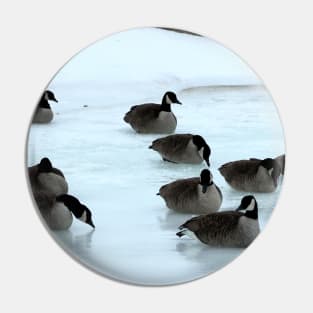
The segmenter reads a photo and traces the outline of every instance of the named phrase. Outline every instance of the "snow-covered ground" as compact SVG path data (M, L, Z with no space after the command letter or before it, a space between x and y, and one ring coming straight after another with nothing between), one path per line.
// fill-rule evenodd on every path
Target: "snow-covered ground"
M175 91L183 105L172 106L179 122L175 133L189 132L202 135L211 147L211 170L224 195L223 210L237 207L243 194L233 190L227 185L216 169L222 164L233 160L252 157L273 157L284 153L284 137L277 110L269 95L253 72L234 54L209 39L157 29L137 29L117 34L96 43L73 58L54 78L48 88L54 91L59 103L52 105L56 116L51 124L30 126L27 165L33 165L45 156L49 157L55 166L62 169L69 183L70 193L76 196L92 210L96 229L92 232L87 225L76 221L68 231L54 232L54 237L69 253L96 271L117 279L140 284L159 285L188 281L208 274L224 266L241 253L243 249L212 248L190 239L175 237L177 227L192 216L170 212L160 197L156 196L160 186L174 179L197 176L205 165L186 165L165 163L147 146L159 135L138 135L123 120L124 114L131 105L152 101L159 103L164 92L168 90ZM280 188L273 194L256 194L259 205L261 229L265 226L276 203Z

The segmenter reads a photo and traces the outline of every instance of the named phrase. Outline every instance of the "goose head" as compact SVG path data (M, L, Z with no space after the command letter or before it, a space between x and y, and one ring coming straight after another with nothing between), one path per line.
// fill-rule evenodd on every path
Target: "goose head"
M194 135L192 140L193 140L194 145L197 147L200 157L206 162L209 167L210 165L209 159L211 152L210 148L209 146L203 138L202 136L198 135Z
M202 187L202 192L204 193L206 192L208 187L213 184L213 176L209 170L207 169L203 169L200 175L200 184Z

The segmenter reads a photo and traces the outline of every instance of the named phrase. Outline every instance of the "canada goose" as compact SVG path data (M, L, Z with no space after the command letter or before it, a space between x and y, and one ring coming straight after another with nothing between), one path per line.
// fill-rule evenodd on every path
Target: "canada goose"
M189 220L179 227L180 231L176 235L179 237L186 235L194 239L199 239L202 243L215 246L236 247L247 247L256 237L260 231L258 219L258 208L256 199L251 194L242 198L240 206L238 207L236 211L227 211L208 214L195 217Z
M205 214L215 212L220 208L222 201L222 194L219 188L214 184L212 175L210 171L206 169L203 169L199 177L177 180L161 187L158 194L165 200L167 207L176 211L184 213L199 214Z
M138 133L172 133L176 130L177 122L175 115L171 112L171 104L176 103L181 104L174 92L169 91L164 94L161 104L149 103L139 105L131 106L130 111L125 114L124 119L125 122L130 124L133 129Z
M219 168L220 172L225 179L229 185L235 189L250 192L262 192L266 193L275 191L277 185L277 181L281 170L279 165L274 159L268 158L261 160L252 158L248 160L242 160L230 162L223 165Z
M52 91L48 90L46 90L43 94L40 100L33 118L33 123L48 123L52 121L53 117L53 112L50 107L49 100L56 102L58 102L58 101Z
M176 134L154 140L149 148L155 150L162 156L163 160L176 163L184 163L199 164L203 162L203 159L209 167L210 165L209 159L211 152L210 148L204 139L200 135L184 134Z

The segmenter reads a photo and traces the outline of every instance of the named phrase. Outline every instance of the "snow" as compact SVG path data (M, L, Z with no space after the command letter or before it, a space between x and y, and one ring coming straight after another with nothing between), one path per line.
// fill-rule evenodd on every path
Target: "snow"
M62 169L69 184L69 193L77 197L92 210L96 228L93 232L88 226L76 220L69 230L52 233L56 240L76 259L96 271L112 278L137 284L162 285L185 282L204 276L223 267L241 253L243 249L212 248L190 239L175 237L176 229L192 215L177 214L167 209L163 200L156 195L160 186L178 178L198 176L205 165L191 165L164 163L157 153L147 148L158 135L137 135L123 120L124 113L133 105L150 101L159 103L165 91L174 90L183 106L173 105L173 110L178 120L177 133L193 133L202 135L211 147L211 169L216 184L221 188L224 197L222 210L237 208L244 193L234 191L226 183L217 170L219 166L228 161L252 157L273 157L284 153L284 137L277 110L270 96L256 76L235 54L209 39L157 29L146 28L120 33L97 42L70 60L52 80L48 88L54 91L59 103L52 104L55 115L53 122L45 125L32 125L29 133L27 165L32 165L39 162L42 157L48 156L56 167ZM273 194L256 194L259 210L261 230L267 224L280 192L280 187Z

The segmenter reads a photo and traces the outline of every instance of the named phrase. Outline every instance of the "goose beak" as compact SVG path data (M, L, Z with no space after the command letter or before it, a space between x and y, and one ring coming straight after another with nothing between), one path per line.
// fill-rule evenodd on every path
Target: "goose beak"
M241 211L245 210L245 209L241 203L240 206L235 210L237 211Z
M204 161L206 162L208 167L210 167L210 163L208 158L207 160Z
M207 190L208 186L206 185L202 185L202 193L205 193Z
M179 238L185 235L184 232L185 231L179 231L181 232L177 232L176 234Z
M58 100L54 97L55 98L51 99L51 101L58 102Z
M181 105L182 105L182 104L177 98L176 103Z
M95 226L92 220L89 220L91 221L86 223L88 224L93 228L95 228Z

